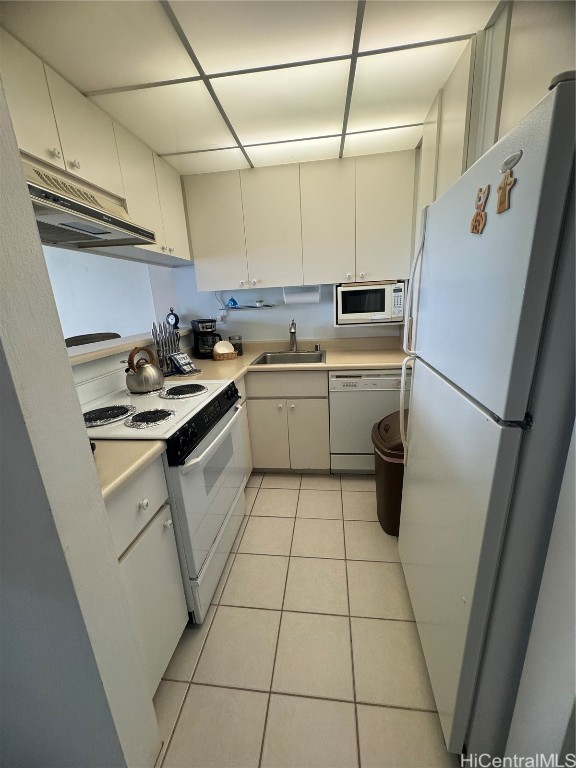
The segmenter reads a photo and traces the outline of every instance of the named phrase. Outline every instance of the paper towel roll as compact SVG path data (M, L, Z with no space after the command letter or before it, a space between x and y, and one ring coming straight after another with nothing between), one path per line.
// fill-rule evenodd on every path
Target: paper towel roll
M308 290L300 288L291 290L289 289L283 288L283 292L285 304L298 304L319 303L320 299L320 286L316 286Z

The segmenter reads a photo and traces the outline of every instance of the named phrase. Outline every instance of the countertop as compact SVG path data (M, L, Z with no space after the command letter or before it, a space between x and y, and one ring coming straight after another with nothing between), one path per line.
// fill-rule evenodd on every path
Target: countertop
M251 365L252 361L256 359L262 352L278 351L268 343L262 346L252 345L244 351L243 355L232 360L225 361L203 360L194 360L195 365L202 370L201 374L194 376L195 380L226 379L238 381L248 372L309 371L328 370L400 368L406 355L401 349L376 349L344 350L340 349L326 350L326 363L267 365Z
M105 500L110 496L137 472L144 468L164 452L166 446L163 441L127 440L95 440L96 450L93 455L102 493Z
M260 344L252 343L245 345L244 355L228 361L194 360L197 367L201 368L202 373L193 377L171 377L166 380L167 384L183 379L194 380L232 380L237 382L248 372L314 371L400 368L406 354L399 348L365 349L326 349L326 363L312 364L250 365L262 352L286 350L287 345L279 342L273 343L268 342ZM150 463L165 450L165 443L161 441L129 440L95 440L97 446L94 456L97 471L104 499L110 496L127 480ZM303 343L300 348L307 349L312 347Z

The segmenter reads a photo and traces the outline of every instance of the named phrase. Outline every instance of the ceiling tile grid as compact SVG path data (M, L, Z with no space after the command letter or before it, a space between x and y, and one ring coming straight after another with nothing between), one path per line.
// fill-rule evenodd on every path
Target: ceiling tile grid
M78 0L12 0L0 3L0 24L183 174L198 173L402 150L416 148L422 134L421 125L438 90L443 86L466 47L468 38L487 24L498 3L472 0L359 0ZM352 87L349 114L345 115L349 79ZM356 59L355 34L360 53Z

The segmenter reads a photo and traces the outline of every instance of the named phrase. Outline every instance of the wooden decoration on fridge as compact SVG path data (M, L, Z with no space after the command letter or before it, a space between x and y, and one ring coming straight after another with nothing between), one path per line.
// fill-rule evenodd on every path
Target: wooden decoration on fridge
M498 198L496 211L498 215L506 211L510 208L510 193L517 180L513 175L513 171L511 169L506 170L500 183L497 188Z
M475 205L476 211L471 221L470 228L470 232L473 234L482 234L486 224L487 219L487 215L485 211L486 204L490 193L490 185L487 185L483 188L479 188L476 196Z

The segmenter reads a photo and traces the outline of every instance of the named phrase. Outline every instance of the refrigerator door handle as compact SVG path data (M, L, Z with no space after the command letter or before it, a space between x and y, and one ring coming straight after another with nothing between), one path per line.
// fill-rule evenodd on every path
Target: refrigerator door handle
M412 308L414 301L413 297L414 291L414 282L417 269L422 260L425 242L427 217L429 206L425 206L422 210L422 233L420 246L412 264L409 277L409 281L408 294L406 298L406 309L404 326L403 345L403 349L406 354L413 356L417 354L415 350L410 349L410 328L412 328L411 340L414 341L416 330L416 316L412 319Z
M406 404L406 385L407 369L408 365L413 365L415 358L414 356L407 356L404 360L402 366L402 370L400 390L400 434L404 452L404 465L407 466L408 457L407 434L406 426L404 417Z

